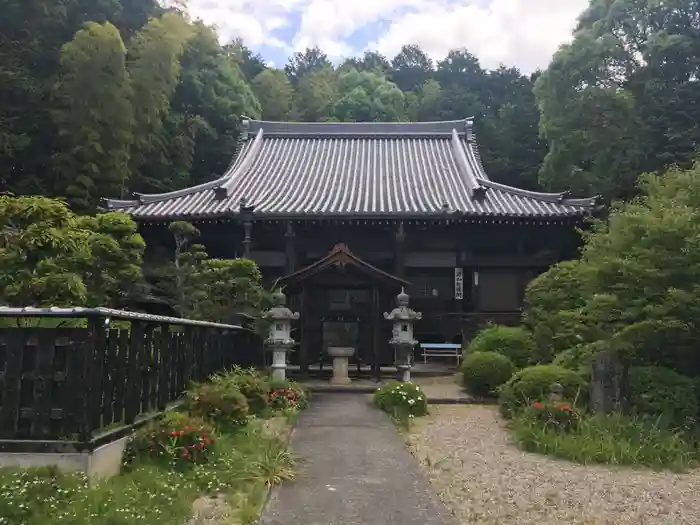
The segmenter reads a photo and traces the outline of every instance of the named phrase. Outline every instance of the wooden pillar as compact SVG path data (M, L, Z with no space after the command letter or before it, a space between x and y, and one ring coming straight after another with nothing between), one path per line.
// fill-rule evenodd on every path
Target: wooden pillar
M305 328L308 322L308 310L306 307L306 288L303 284L299 296L299 310L300 314L299 329L299 357L300 375L301 379L308 379L309 365L307 356L306 333Z
M379 382L381 374L379 356L379 339L380 333L379 324L381 321L380 317L381 313L379 294L379 290L376 284L373 284L372 289L372 330L373 362L372 367L376 381Z
M405 248L406 234L403 222L400 222L396 233L395 252L395 274L400 277L405 277Z
M247 200L243 197L239 203L239 209L244 228L243 251L243 258L250 258L252 241L252 229L254 206L247 206Z
M293 273L296 268L296 236L291 221L286 222L285 243L285 271L287 275Z

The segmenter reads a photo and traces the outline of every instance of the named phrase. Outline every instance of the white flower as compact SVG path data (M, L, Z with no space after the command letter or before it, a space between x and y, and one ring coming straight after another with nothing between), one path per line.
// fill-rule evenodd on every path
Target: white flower
M414 405L415 403L416 402L412 399L409 399L408 402L409 405Z

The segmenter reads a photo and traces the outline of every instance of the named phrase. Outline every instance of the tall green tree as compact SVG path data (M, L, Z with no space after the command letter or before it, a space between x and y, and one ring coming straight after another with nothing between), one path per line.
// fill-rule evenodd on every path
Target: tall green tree
M64 45L61 54L61 71L55 91L57 106L53 113L60 141L60 149L55 160L55 168L60 186L65 188L65 194L76 209L91 210L101 197L122 197L126 195L130 182L129 153L133 138L133 115L129 77L125 66L126 50L118 30L112 23L99 24L90 22L77 33L72 41Z
M280 121L287 121L296 120L298 113L296 106L294 89L284 72L279 69L266 69L253 78L251 85L252 88L261 105L262 117L267 120Z
M110 213L94 217L74 215L64 201L40 197L24 197L0 196L0 304L19 307L32 306L40 307L59 306L121 307L141 292L143 280L141 266L145 245L133 220L122 213Z
M611 197L629 197L635 193L637 173L649 170L659 172L672 163L689 166L700 138L700 129L695 124L700 117L697 101L697 80L700 69L700 38L697 15L700 4L697 0L673 0L661 2L654 0L591 0L590 6L582 15L572 44L562 47L537 83L537 95L542 114L541 130L549 144L549 151L540 175L542 183L553 188L572 186L582 191L603 193Z
M209 180L224 173L237 149L241 114L256 118L260 118L260 105L251 88L233 56L220 46L216 33L210 28L201 24L195 24L194 33L187 43L181 59L180 81L171 102L171 116L167 124L174 140L170 144L178 143L184 147L177 158L183 165L173 167L177 173L188 174L187 180L174 181L170 186L180 187ZM158 157L155 170L162 172L172 170L166 165L173 157Z
M342 71L353 69L360 71L366 71L380 73L384 75L389 75L392 66L386 57L379 53L374 51L366 51L362 57L353 57L347 58L339 68Z
M341 74L338 80L339 96L332 109L332 115L340 121L397 121L403 119L405 112L405 97L400 89L383 75L379 73L365 71L361 72L353 69Z
M0 0L0 98L3 102L0 106L0 186L16 193L65 194L62 182L56 180L54 166L57 132L51 114L55 104L53 94L60 68L61 49L87 21L102 23L109 21L119 28L123 37L127 38L160 10L156 0Z
M128 51L127 66L130 77L131 95L130 101L134 117L134 140L130 153L131 169L137 178L147 178L149 174L141 169L147 160L147 156L155 150L162 150L166 141L172 138L164 133L163 125L170 108L170 101L178 84L181 70L180 59L187 41L192 33L192 27L179 13L169 12L158 18L152 18L130 41ZM143 185L137 181L136 185Z
M326 120L331 117L332 109L339 96L338 89L338 78L336 73L332 67L326 67L307 75L299 81L297 92L297 104L300 113L303 120L312 122Z
M332 68L332 65L326 54L318 47L308 48L303 52L297 52L290 58L284 69L290 80L295 87L299 85L300 81L310 74L318 72L325 69Z
M423 85L428 79L432 78L434 74L433 63L429 56L417 45L404 45L396 56L391 60L391 81L395 83L402 91L412 91Z
M443 103L444 95L442 87L435 79L428 80L414 92L405 93L406 101L406 114L407 118L413 121L427 121L440 120L443 116Z
M235 40L231 44L227 44L224 48L227 53L235 59L246 78L250 81L257 76L267 68L266 62L260 54L254 53L251 49L244 45L240 38Z
M487 172L494 180L526 189L534 190L538 189L538 174L547 151L545 141L538 135L539 113L533 91L534 84L533 78L523 75L515 68L502 67L484 74L482 113L477 125L477 131L483 163Z

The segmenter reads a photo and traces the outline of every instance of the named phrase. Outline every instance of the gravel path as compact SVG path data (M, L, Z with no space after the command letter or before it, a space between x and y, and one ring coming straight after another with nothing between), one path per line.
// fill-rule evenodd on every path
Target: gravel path
M600 466L584 466L522 452L512 445L495 408L480 406L433 406L429 417L417 421L408 438L410 450L420 461L441 498L457 517L460 524L500 525L700 525L700 471L682 474Z

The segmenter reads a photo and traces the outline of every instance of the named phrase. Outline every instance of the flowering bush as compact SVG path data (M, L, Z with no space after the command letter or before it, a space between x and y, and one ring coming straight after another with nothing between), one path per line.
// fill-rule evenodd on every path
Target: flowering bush
M292 381L286 381L281 383L272 385L269 395L269 400L271 408L278 410L293 410L295 411L307 408L309 403L308 396L305 390Z
M257 415L262 415L268 409L270 385L268 379L254 369L245 369L235 366L223 373L216 374L211 377L211 382L224 389L240 391L246 398L250 413Z
M210 421L220 429L226 427L243 425L247 422L249 414L249 407L246 397L234 386L211 382L194 384L186 393L185 400L185 408L190 414Z
M274 409L283 410L290 409L294 410L298 409L298 401L296 391L286 388L282 388L280 389L272 390L269 395L270 400L270 404Z
M577 409L567 402L535 402L529 407L527 416L531 417L535 421L546 427L554 428L561 431L565 432L576 429L580 423L581 419L581 414Z
M417 417L423 416L428 413L428 407L427 398L419 386L411 382L404 382L394 381L384 386L380 387L374 394L374 402L381 409L387 412L400 421L405 422Z
M202 419L194 417L181 413L173 412L168 414L162 419L152 423L135 433L130 442L128 457L131 462L134 458L164 460L168 462L182 462L200 464L207 461L215 444L214 429Z

